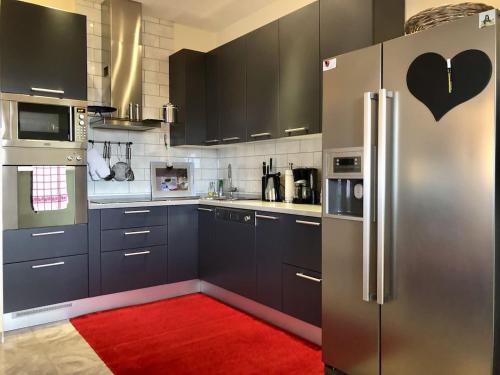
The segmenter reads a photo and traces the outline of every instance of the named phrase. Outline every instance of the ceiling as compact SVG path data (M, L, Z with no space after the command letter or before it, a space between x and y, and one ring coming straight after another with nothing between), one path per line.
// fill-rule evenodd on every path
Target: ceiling
M179 23L190 26L214 32L220 31L241 19L279 0L254 0L250 1L234 0L137 0L143 4L143 13L147 15L153 15Z

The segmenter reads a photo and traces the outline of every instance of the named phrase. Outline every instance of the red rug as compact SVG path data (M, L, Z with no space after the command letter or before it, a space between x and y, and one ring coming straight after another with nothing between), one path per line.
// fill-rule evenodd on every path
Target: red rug
M323 374L320 348L207 296L200 293L141 305L84 315L70 321L111 370L116 374L247 374L292 374L319 375Z

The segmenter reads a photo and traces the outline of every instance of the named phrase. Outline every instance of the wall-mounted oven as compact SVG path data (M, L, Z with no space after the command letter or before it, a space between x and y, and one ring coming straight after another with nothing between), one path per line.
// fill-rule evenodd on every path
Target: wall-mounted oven
M15 94L0 93L0 118L2 130L2 147L27 147L79 149L85 149L87 138L87 101Z

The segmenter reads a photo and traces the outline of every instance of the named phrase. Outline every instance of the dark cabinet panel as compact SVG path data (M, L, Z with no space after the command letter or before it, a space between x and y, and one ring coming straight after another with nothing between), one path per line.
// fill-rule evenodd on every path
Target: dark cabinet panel
M167 251L166 246L153 246L141 249L125 250L101 253L102 287L102 293L105 294L148 287L161 284L166 283L167 279Z
M198 278L198 213L197 206L184 206L171 206L168 210L168 273L168 282L170 283L194 279Z
M321 57L323 59L339 55L404 35L405 5L404 0L320 0Z
M159 245L167 243L167 226L155 226L153 227L147 227L124 229L107 230L101 232L101 251L105 252L123 249L129 249L136 248Z
M101 248L100 246L101 232L100 228L101 224L101 217L100 210L93 209L88 211L88 247L89 251L88 255L89 271L89 296L92 297L97 296L101 294Z
M200 206L198 209L198 221L199 233L198 237L199 245L199 271L200 279L214 284L219 285L221 276L219 259L220 257L220 253L216 243L216 233L215 212L215 208L208 206Z
M247 131L247 141L258 140L279 137L278 113L279 99L279 36L278 21L275 21L246 35L247 51L246 67L247 75L246 95Z
M79 299L88 297L88 255L77 255L73 256L47 259L27 262L15 263L4 265L4 300L6 313Z
M310 323L319 327L321 326L321 274L319 273L284 264L283 267L283 312L299 319Z
M170 140L172 146L185 145L198 145L205 144L206 136L206 95L205 91L206 87L205 76L205 53L184 49L177 52L169 57L170 87L170 102L174 104L177 108L177 122L170 125Z
M62 90L65 94L56 94L44 92L37 94L45 96L61 96L68 98L87 100L87 68L86 17L81 15L62 11L13 0L2 0L0 15L0 40L1 56L0 85L3 92L26 94L32 95L38 93L32 89L37 88L56 90Z
M301 135L307 133L317 133L321 131L320 126L320 71L321 67L319 51L319 4L315 2L279 19L280 61L280 87L279 91L280 105L279 113L280 135Z
M219 120L221 141L225 143L238 142L244 142L246 138L246 43L245 38L239 38L220 47L218 53L218 79L220 87L219 114Z
M282 310L282 260L284 245L284 240L286 233L284 215L266 212L257 212L256 217L256 241L255 239L256 255L257 285L256 300L263 304L278 310Z
M218 48L207 53L206 58L206 112L207 116L206 123L206 134L205 145L211 145L218 144L220 141L219 114L219 106L220 88L218 70L218 62L220 49Z
M167 225L167 208L159 206L157 207L137 207L127 208L105 209L101 210L101 230L116 229L163 225Z
M310 270L321 272L321 218L304 217L291 215L286 215L287 241L284 253L283 261L289 264Z
M4 231L4 263L10 263L50 258L81 254L85 254L88 252L87 237L87 224L79 224L77 225L61 226L42 228L30 229L8 230Z

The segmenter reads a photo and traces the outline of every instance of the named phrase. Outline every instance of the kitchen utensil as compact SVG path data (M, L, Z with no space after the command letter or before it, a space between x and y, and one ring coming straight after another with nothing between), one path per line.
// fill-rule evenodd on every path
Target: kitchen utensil
M104 158L107 162L108 166L110 169L110 175L104 178L104 180L109 181L113 179L115 175L115 173L112 169L111 171L110 161L111 157L111 142L104 142L104 147L103 156Z
M114 178L117 181L125 181L127 178L129 167L128 163L124 162L120 160L121 154L121 145L119 142L118 161L118 162L113 165L112 170L115 173ZM128 143L127 146L128 148Z
M126 177L127 181L133 181L135 180L135 176L133 171L131 167L131 143L127 143L126 152L126 156L128 167L127 174L126 172Z

